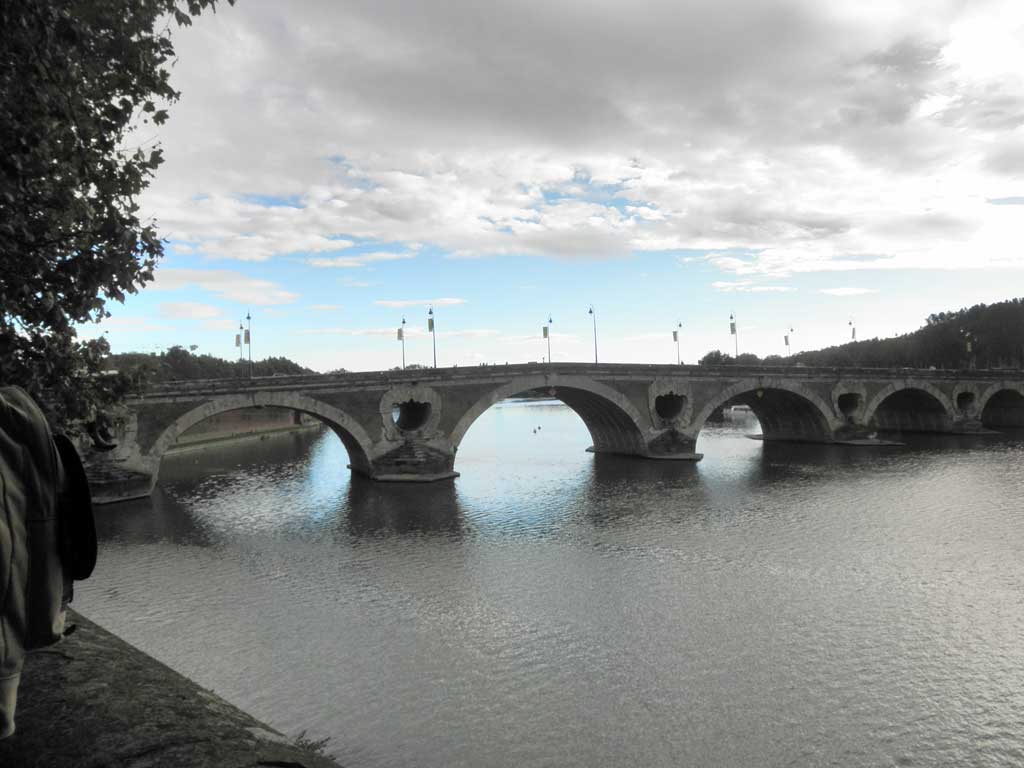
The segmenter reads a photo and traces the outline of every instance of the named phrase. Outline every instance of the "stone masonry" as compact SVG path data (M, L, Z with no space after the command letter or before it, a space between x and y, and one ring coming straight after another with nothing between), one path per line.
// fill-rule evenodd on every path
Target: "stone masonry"
M748 405L760 420L765 440L835 443L867 441L878 431L959 433L1024 424L1024 373L1017 371L963 371L684 366L557 363L185 382L157 385L129 400L118 424L118 449L97 459L138 480L121 495L147 495L155 484L163 455L184 431L213 415L242 408L278 406L311 415L328 425L346 445L352 470L380 481L432 481L454 477L458 446L476 419L496 402L522 393L543 393L563 401L581 417L593 438L592 451L666 460L697 460L696 441L702 426L716 410L729 405Z

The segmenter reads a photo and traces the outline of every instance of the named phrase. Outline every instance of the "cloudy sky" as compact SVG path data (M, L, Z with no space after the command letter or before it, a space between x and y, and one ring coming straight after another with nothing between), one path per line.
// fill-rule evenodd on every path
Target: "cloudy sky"
M439 364L540 360L546 353L540 327L552 316L554 360L593 359L590 306L595 307L601 360L675 362L671 331L682 323L682 357L691 362L710 349L732 350L729 313L738 315L740 352L783 353L783 332L792 325L794 350L844 342L853 319L861 339L912 331L932 312L1024 295L1024 2L998 0L684 0L637 2L241 0L177 33L173 84L184 93L158 135L147 129L138 138L162 142L167 160L142 202L142 213L155 217L169 245L155 283L127 302L103 325L116 352L198 344L200 351L230 358L239 319L251 311L255 357L286 355L317 370L388 368L401 361L394 329L407 318L407 361L429 363L428 305L436 309Z

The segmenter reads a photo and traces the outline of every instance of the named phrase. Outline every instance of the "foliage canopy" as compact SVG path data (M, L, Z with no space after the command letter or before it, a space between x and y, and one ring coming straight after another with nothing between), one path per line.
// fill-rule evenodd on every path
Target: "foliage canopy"
M249 361L230 361L207 354L197 355L180 346L174 346L159 354L151 354L134 352L111 355L106 361L108 369L130 374L133 380L142 379L148 382L178 381L208 379L243 378L250 376ZM258 377L281 375L308 375L317 373L283 357L270 357L253 362L253 375Z
M107 317L106 301L121 301L153 278L153 269L163 250L153 222L140 220L136 199L163 160L157 145L128 146L133 133L147 124L160 125L168 119L166 107L179 97L171 84L168 66L175 56L170 34L171 24L185 25L217 0L0 0L0 382L24 386L61 426L68 427L119 396L126 383L115 377L97 375L109 348L105 340L79 341L73 326Z
M739 365L800 365L828 367L929 368L1024 368L1024 299L1016 298L989 305L981 304L959 310L933 314L928 317L924 326L914 332L891 338L862 340L819 350L801 352L786 358L774 355L762 360L751 354L740 354ZM702 365L732 365L738 362L731 357L716 350L707 354L698 362Z

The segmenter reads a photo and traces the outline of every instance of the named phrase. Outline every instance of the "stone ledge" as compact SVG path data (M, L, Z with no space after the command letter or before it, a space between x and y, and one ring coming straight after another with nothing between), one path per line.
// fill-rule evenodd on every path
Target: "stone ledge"
M19 688L15 735L0 741L0 766L27 768L81 768L115 766L122 768L151 768L159 766L215 766L219 768L255 768L259 766L288 766L292 768L340 768L333 760L295 746L288 738L76 613L68 611L68 624L77 625L77 631L57 645L28 655Z

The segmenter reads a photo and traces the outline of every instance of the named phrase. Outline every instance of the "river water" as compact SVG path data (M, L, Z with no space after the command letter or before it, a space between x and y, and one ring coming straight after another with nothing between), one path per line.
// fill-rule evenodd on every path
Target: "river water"
M584 453L590 439L579 417L560 404L508 401L489 410L472 426L459 452L456 482L424 485L380 485L349 476L343 444L326 430L166 458L157 492L151 500L99 508L100 560L93 578L79 586L76 608L196 681L290 735L305 728L348 768L387 766L1000 766L1024 763L1024 436L918 438L904 448L765 445L744 436L758 430L755 420L706 429L697 448L706 454L702 463L652 462Z

